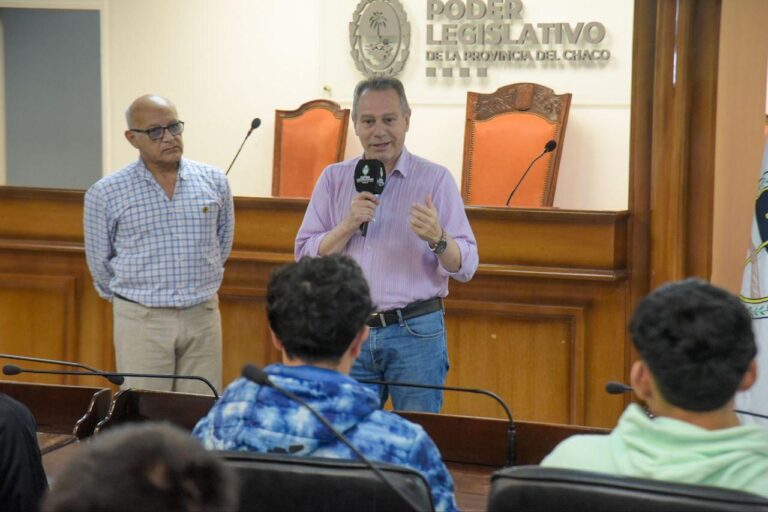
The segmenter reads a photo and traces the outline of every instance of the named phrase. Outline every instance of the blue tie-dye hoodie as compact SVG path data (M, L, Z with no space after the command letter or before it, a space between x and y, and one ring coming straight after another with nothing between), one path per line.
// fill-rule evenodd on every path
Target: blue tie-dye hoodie
M275 364L265 369L274 383L294 393L305 400L341 431L368 459L410 467L422 473L428 482L437 512L457 510L451 477L441 459L439 451L422 428L393 413L380 410L378 397L375 392L351 378L335 371L311 366L294 367ZM193 433L209 449L291 453L301 456L312 456L356 460L354 453L342 443L305 408L276 391L241 378L231 383L209 413L196 426Z

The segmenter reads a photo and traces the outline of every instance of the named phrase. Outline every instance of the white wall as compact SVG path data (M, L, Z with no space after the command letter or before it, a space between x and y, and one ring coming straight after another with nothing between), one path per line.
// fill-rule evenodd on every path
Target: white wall
M609 31L604 44L613 52L610 64L603 68L575 68L560 62L556 68L488 68L488 78L429 78L425 77L426 27L426 0L401 0L411 25L411 55L400 78L405 84L413 112L410 131L405 142L411 151L447 166L460 184L463 150L466 91L492 92L502 85L518 82L535 82L547 85L558 93L571 92L573 96L561 163L555 205L562 208L624 210L628 204L629 131L633 8L633 0L595 0L576 2L569 0L524 0L523 18L526 23L596 21L604 23ZM321 23L323 27L322 83L331 87L333 99L349 107L354 86L361 77L349 56L348 25L358 0L323 0L325 6ZM360 149L353 132L349 132L347 156L355 155Z
M253 117L261 117L262 127L250 137L229 177L236 195L266 195L270 194L275 109L291 109L310 99L329 97L348 107L354 85L362 78L349 55L348 26L359 0L79 0L32 0L22 3L42 7L95 7L102 10L105 149L105 171L113 171L135 158L134 151L123 138L123 110L137 96L151 91L173 98L186 125L185 155L225 168L236 151ZM402 75L414 111L407 143L410 150L449 167L459 182L461 169L466 91L490 92L507 83L531 81L545 84L559 93L574 93L554 205L565 208L621 210L627 208L630 90L633 0L594 0L578 2L567 0L524 0L524 23L601 21L609 30L605 43L613 53L610 63L602 68L574 68L559 62L554 68L490 67L487 78L426 78L426 0L401 0L411 24L411 54ZM351 128L346 154L350 157L360 153L360 146ZM19 2L0 2L0 6L19 6Z
M109 48L110 142L113 148L111 169L118 168L135 157L135 152L124 139L124 110L135 97L150 91L170 97L177 105L180 117L185 121L185 155L224 168L229 164L249 127L253 117L261 117L262 125L249 139L229 177L236 195L270 195L275 108L292 108L321 95L318 61L320 2L313 0L277 1L273 2L246 0L132 0L109 2L107 32Z

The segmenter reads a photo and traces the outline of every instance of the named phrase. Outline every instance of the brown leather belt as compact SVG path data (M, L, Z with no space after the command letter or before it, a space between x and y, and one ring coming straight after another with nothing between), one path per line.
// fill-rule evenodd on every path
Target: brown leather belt
M400 309L395 309L382 312L376 312L371 314L365 322L370 327L385 327L389 325L398 324L401 316L404 320L443 310L443 302L441 297L435 297L435 298L414 302Z

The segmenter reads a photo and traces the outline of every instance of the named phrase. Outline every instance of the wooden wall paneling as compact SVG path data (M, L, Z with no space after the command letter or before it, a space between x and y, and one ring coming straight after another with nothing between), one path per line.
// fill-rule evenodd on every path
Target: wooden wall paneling
M626 228L627 212L609 212L542 209L513 209L486 207L467 207L468 216L477 240L481 266L486 271L512 275L531 275L540 271L542 276L561 273L562 277L575 276L612 280L626 275Z
M577 397L583 396L584 409L572 420L568 417L566 421L609 427L613 425L623 409L623 396L608 396L603 389L607 380L625 380L624 358L627 347L626 326L622 320L626 313L629 281L622 279L612 282L585 279L563 278L556 274L552 277L511 277L488 274L481 268L470 284L451 283L447 314L449 345L452 368L448 378L467 386L487 387L505 397L512 397L513 412L533 421L564 421L560 419L544 419L538 415L542 411L529 409L532 400L540 400L545 404L550 399L547 395L565 376L562 366L548 379L536 381L543 388L539 391L526 388L524 384L508 388L502 386L487 372L510 371L508 367L518 363L476 354L478 332L487 339L502 330L511 330L514 338L522 331L533 329L543 342L526 347L532 357L546 356L549 352L543 348L556 346L563 341L562 332L551 329L553 323L536 316L505 317L496 324L490 323L480 310L469 318L454 319L450 304L456 301L474 303L516 304L535 309L539 305L581 309L581 321L571 323L577 327L583 324L583 378L570 382L566 396ZM472 365L464 367L464 361L484 356L494 364L484 372L475 372ZM565 402L561 402L554 414L569 415ZM463 326L464 322L474 325L481 322L474 330ZM462 324L456 333L454 321ZM479 344L484 348L493 340ZM582 390L574 389L573 385L582 386Z
M628 267L630 276L624 322L628 324L635 305L648 291L650 284L651 227L651 183L653 128L654 71L656 47L655 41L657 10L657 0L635 0L633 24L633 43L631 99L629 181L629 200L628 204L631 215L629 222L628 249ZM637 354L630 342L625 353L625 375L629 376L631 364L637 359ZM624 397L625 404L631 403L632 397L627 393Z
M82 248L83 233L82 220L82 212L83 192L74 190L56 190L15 187L0 187L0 238L7 243L12 241L21 242L45 241L47 245L55 246L64 250ZM61 242L68 242L73 245L62 244Z
M686 197L682 192L687 185L688 149L688 127L687 118L689 110L688 71L688 47L685 43L691 32L691 18L685 15L689 9L683 11L683 16L679 18L678 2L662 2L657 6L657 50L654 73L655 77L654 90L655 101L653 115L652 178L654 184L651 191L652 217L651 289L667 281L678 279L685 275L685 254L687 237L685 215L687 210Z
M553 418L611 427L622 410L621 398L606 396L603 389L606 380L622 380L626 339L624 321L627 291L627 212L583 212L563 210L510 210L495 208L468 208L469 219L478 237L481 265L474 279L468 283L452 282L447 317L454 368L449 377L467 385L485 379L503 394L511 396L515 408L533 420ZM97 297L86 267L81 237L82 193L0 188L0 215L5 215L11 225L0 225L0 275L68 278L75 303L72 357L97 368L114 369L110 304ZM270 345L263 297L270 273L276 266L293 261L294 238L307 205L306 200L235 198L237 224L233 254L228 261L220 294L224 340L224 382L237 378L244 363L269 364L280 356ZM546 399L536 402L532 381L522 369L513 376L504 375L507 367L498 365L500 350L515 366L531 360ZM526 349L518 360L512 359L509 344L500 347L490 336L493 332ZM27 198L35 205L35 222L43 222L47 230L26 225ZM39 356L57 357L63 354L54 337L47 337L51 347ZM76 379L79 384L106 386L102 379ZM457 402L456 412L471 411L478 405ZM555 403L547 396L554 388L566 390ZM481 329L484 341L478 345L475 338ZM21 296L11 290L13 301Z
M720 5L718 0L668 2L661 0L657 4L656 47L654 80L653 127L650 192L652 209L651 228L650 289L663 283L692 275L710 278L712 258L712 218L714 178L715 116Z
M246 363L252 363L262 367L280 360L280 353L272 346L269 336L269 328L266 310L266 288L228 288L224 287L220 291L219 296L222 321L223 341L223 381L225 385L239 377L243 367Z
M112 326L111 305L96 295L85 261L82 245L78 248L68 243L53 242L46 240L26 240L4 239L0 236L0 272L25 281L27 276L46 277L71 282L71 293L73 300L73 348L66 357L53 348L48 355L38 355L44 357L77 361L104 370L114 370L114 352L112 344ZM54 382L102 387L110 385L105 379L94 377L63 377L58 380L34 380L38 382ZM13 301L31 310L47 307L42 301L12 293ZM21 355L32 355L24 348L37 341L27 337L27 344L18 346L15 352ZM63 369L65 368L48 366L47 369ZM56 340L52 339L49 343L56 345ZM44 339L36 342L45 343Z
M632 216L629 226L629 267L631 278L626 312L628 321L637 302L652 289L665 282L693 275L709 278L712 264L712 222L714 175L715 109L719 39L720 0L684 0L677 2L662 0L635 0L630 148L630 187L629 206ZM624 374L629 375L630 365L638 356L628 343Z
M235 226L235 245L234 250L243 257L249 255L254 256L259 260L277 257L279 262L286 262L293 261L294 241L304 215L308 201L304 199L272 198L250 198L236 197L235 202L236 221Z
M690 148L687 186L684 192L688 207L685 216L687 227L686 274L708 279L712 276L713 257L715 186L715 158L717 126L716 122L721 0L700 0L687 7L693 11L685 15L691 19L691 33L687 42L689 47L687 51L690 98L690 108L688 114ZM749 224L746 220L743 230L747 231Z
M86 268L83 254L79 259L82 266L79 284L83 291L79 298L81 320L79 334L79 361L105 371L115 370L115 360L113 340L113 316L111 303L99 297L94 288L91 277ZM83 379L79 381L88 385L109 386L109 382L104 379ZM118 386L111 386L115 392Z
M449 345L452 367L448 380L448 384L486 389L497 393L510 405L516 418L524 419L534 417L542 421L579 424L584 422L584 308L544 304L523 304L492 302L448 300L446 304ZM506 417L502 409L491 400L473 395L447 392L444 412L502 418Z
M78 349L76 343L77 319L75 289L75 279L70 277L15 274L0 274L0 352L46 358L69 360L76 360ZM72 377L48 375L19 375L11 378L15 381L38 382L57 384L72 382ZM1 360L0 364L15 364L23 368L51 370L51 367L17 361Z

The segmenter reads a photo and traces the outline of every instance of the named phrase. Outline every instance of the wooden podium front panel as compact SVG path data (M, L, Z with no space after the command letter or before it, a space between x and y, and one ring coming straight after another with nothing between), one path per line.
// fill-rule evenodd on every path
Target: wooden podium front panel
M76 350L75 333L75 283L75 279L67 276L50 276L27 274L0 274L0 333L2 333L2 352L46 358L69 360ZM21 375L13 378L17 381L52 383L62 383L62 376L32 375ZM0 365L15 364L23 368L38 369L52 369L20 361L0 360Z
M446 322L449 335L449 356L453 367L447 380L450 385L476 387L496 392L509 404L513 404L513 414L525 418L535 417L543 422L566 423L583 419L570 412L571 389L583 374L583 336L577 335L583 328L583 322L572 322L565 307L549 312L546 308L517 304L481 303L448 300ZM448 414L506 418L503 409L491 399L464 393L446 392L444 412Z
M489 389L507 400L517 419L612 427L624 406L624 398L606 395L603 388L607 380L625 380L628 354L626 327L629 292L626 265L627 212L583 212L548 209L515 209L467 207L467 213L478 240L480 267L470 283L451 281L446 311L451 366L447 383ZM0 351L73 360L105 370L114 369L111 305L97 296L85 263L82 236L82 192L0 187ZM275 267L293 261L293 245L308 201L273 198L235 198L236 221L234 250L228 261L220 294L224 350L224 384L238 377L244 363L269 364L280 357L270 343L265 308L265 292L270 273ZM489 401L446 393L446 412L500 417L500 408ZM95 378L38 378L34 381L103 386L105 381Z

